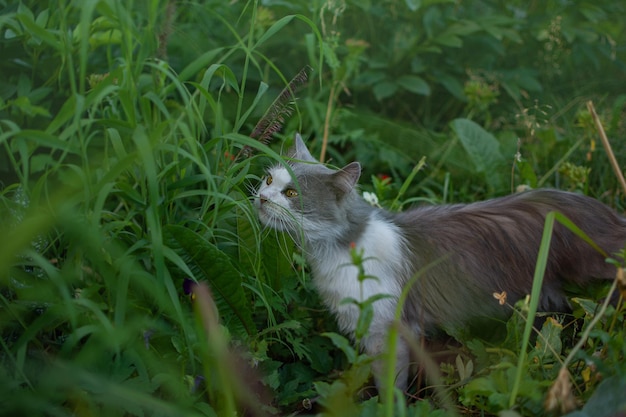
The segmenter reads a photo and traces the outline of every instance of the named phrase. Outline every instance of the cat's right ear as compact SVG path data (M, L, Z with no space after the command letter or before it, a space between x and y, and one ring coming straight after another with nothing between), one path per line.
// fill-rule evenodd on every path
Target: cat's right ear
M311 154L307 148L300 134L296 133L295 137L295 141L293 146L288 153L289 157L293 158L293 159L311 162L318 162Z
M334 180L335 184L340 191L344 194L349 193L356 185L361 174L361 165L357 162L352 162L341 169L334 173Z

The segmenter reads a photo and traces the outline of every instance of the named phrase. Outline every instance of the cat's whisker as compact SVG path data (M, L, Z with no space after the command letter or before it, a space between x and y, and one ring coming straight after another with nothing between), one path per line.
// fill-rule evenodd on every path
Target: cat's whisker
M280 240L278 235L277 237L279 250L285 258L291 260L293 256L292 255L291 251L289 249L289 243L287 239L288 239L289 233L282 233L280 235Z
M244 184L245 189L246 189L251 196L255 197L257 194L258 189L255 185L248 181L245 181Z

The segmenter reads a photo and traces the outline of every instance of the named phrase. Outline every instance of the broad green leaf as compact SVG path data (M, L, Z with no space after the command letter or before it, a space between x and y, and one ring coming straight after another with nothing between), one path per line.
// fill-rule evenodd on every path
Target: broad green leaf
M490 16L484 16L475 22L485 31L498 40L505 38L509 39L517 43L521 43L522 40L517 31L510 28L515 26L515 20L506 16L501 16L497 15L493 16L489 15Z
M498 170L504 165L505 161L500 151L500 147L499 143L495 137L473 121L466 119L455 119L451 125L471 160L476 172L485 174L485 179L490 186L495 189L500 189L503 184L503 177L504 171Z
M406 75L398 78L396 81L397 84L408 91L418 94L423 95L430 95L431 91L430 87L426 81L422 78L418 76L412 75Z
M52 47L56 51L62 51L62 44L56 36L57 31L48 30L44 27L40 26L34 19L32 14L30 11L26 12L28 8L20 8L16 16L19 21L32 36Z
M38 116L51 117L50 112L44 107L35 105L31 103L30 99L26 96L21 96L10 102L10 105L15 107L19 109L23 113L31 117Z
M437 31L441 30L441 27L443 20L442 14L440 9L436 7L430 7L425 10L422 20L422 27L426 34L428 38L432 40L436 35Z
M447 27L445 33L448 34L453 34L459 36L467 36L473 33L477 32L481 30L481 28L479 24L470 20L465 20L455 23Z
M337 333L331 332L326 332L321 335L328 337L336 347L343 351L347 358L350 364L354 364L356 362L357 354L356 350L352 346L349 340L343 336Z
M435 79L446 88L446 90L452 94L458 99L462 101L466 101L467 97L465 96L463 84L461 82L458 78L446 73L437 72L433 75Z
M604 21L608 18L606 11L600 6L595 5L590 3L585 4L581 4L579 9L580 13L584 15L590 22L596 23Z
M570 299L572 302L577 304L581 306L584 311L588 316L593 317L598 313L598 303L595 301L589 299L585 299L576 297L574 297Z
M231 316L236 318L248 334L255 334L256 330L252 318L252 311L243 289L241 275L228 256L213 244L209 242L193 230L177 225L169 225L164 228L165 243L178 254L194 274L193 278L198 281L206 280L216 298L216 303L222 316Z
M311 367L318 372L325 374L329 373L333 367L332 348L330 340L319 336L314 336L308 343L310 347L309 352L309 358L311 362Z
M324 41L321 45L322 50L324 58L326 63L331 69L336 70L340 67L340 61L332 46L329 42Z
M115 29L110 29L112 30L94 32L89 38L89 44L92 49L95 49L102 46L117 44L121 43L123 39L123 34L121 30Z
M373 88L373 92L377 100L382 100L392 96L396 92L398 88L398 84L394 82L390 81L384 81L376 84Z
M417 11L422 5L422 1L420 0L405 0L405 2L408 8L413 12Z
M451 33L443 33L433 39L435 43L445 46L459 48L463 45L462 39L455 34Z
M469 383L465 385L462 391L461 402L466 405L471 405L477 396L487 396L493 393L498 392L498 387L495 379L493 374L488 377L481 377L473 379Z
M548 317L543 325L539 336L536 341L534 353L542 364L555 360L561 352L562 348L561 333L564 327L552 317Z
M626 396L623 394L626 393L626 378L622 375L617 374L602 381L595 390L593 394L581 411L577 411L566 415L565 417L594 416L618 416L623 415L626 410Z
M365 71L359 74L358 78L359 82L366 85L370 85L378 83L383 81L386 77L386 73L382 70L373 69Z

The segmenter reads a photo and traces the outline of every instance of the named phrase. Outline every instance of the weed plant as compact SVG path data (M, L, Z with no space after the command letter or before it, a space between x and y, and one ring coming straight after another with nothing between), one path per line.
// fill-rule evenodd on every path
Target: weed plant
M624 405L625 364L624 310L596 302L604 296L582 291L572 299L573 314L549 318L533 335L533 299L517 306L499 341L458 333L451 361L434 362L417 341L413 347L422 365L421 381L407 398L398 392L369 396L369 359L339 334L311 288L306 264L287 237L260 229L249 196L267 162L280 160L279 152L295 131L302 131L315 149L336 165L358 158L367 169L361 183L384 207L395 210L423 202L465 201L507 193L517 186L556 186L590 194L623 211L623 201L583 104L593 98L620 161L626 161L623 85L624 73L624 5L620 2L581 2L575 9L555 0L541 3L482 1L470 3L449 1L319 2L202 2L94 0L0 1L0 395L2 416L134 416L335 415L340 416L549 415L545 403L562 414L581 406L573 415L608 415ZM314 69L307 88L299 92L294 114L271 146L250 138L253 127L291 77L307 65ZM371 304L363 303L361 332L366 332ZM249 158L236 158L244 146L254 150ZM547 222L546 232L560 219L557 214ZM407 336L399 326L391 337Z

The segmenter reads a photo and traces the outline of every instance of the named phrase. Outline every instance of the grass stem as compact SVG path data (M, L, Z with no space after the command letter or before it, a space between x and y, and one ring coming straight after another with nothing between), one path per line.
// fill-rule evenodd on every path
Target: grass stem
M587 101L587 107L592 116L597 129L604 147L606 153L613 170L622 188L623 193L626 195L626 181L623 174L618 162L612 149L611 145L603 127L602 123L599 118L597 114L594 106L592 101Z

